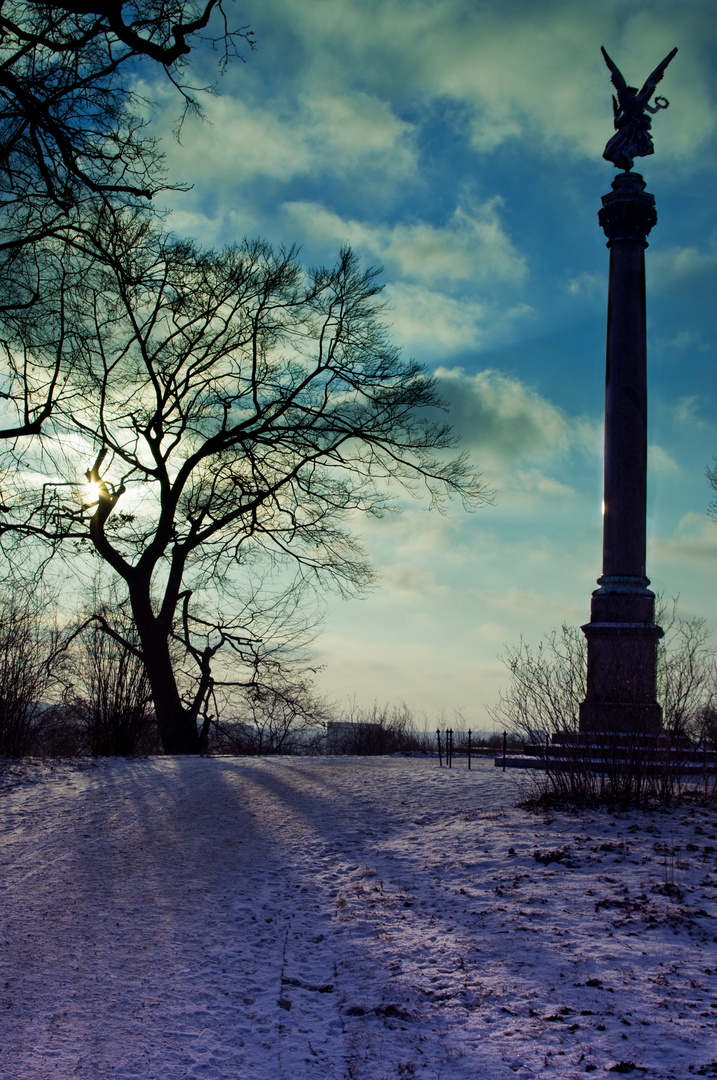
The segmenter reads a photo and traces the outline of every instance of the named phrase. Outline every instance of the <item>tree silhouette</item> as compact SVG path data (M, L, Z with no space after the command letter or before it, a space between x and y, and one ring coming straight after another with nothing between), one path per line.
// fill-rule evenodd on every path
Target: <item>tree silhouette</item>
M220 63L225 64L240 40L251 46L252 38L248 28L230 32L220 0L197 4L188 0L142 0L133 2L47 4L22 0L4 0L0 13L0 195L6 222L0 250L30 242L66 225L68 215L90 195L114 199L149 199L164 182L161 156L137 109L142 104L130 87L130 75L140 62L164 73L180 94L183 110L200 108L196 97L183 77L190 53L203 39L220 48ZM219 17L219 31L211 36L207 29L213 14ZM8 210L14 211L15 235L7 222Z
M380 514L396 504L396 491L425 494L435 507L453 492L474 506L490 496L462 457L450 457L451 430L439 420L434 384L418 364L401 358L383 329L376 270L362 271L350 250L344 248L334 268L303 272L294 252L251 241L217 254L162 236L141 219L108 215L93 230L105 260L85 282L85 322L76 344L74 391L48 425L44 469L52 459L57 477L37 484L37 463L29 452L5 491L4 537L38 537L67 551L85 539L126 585L165 752L198 752L205 742L216 655L229 652L245 672L246 685L258 685L281 666L274 635L290 614L301 616L300 588L330 583L348 593L366 587L372 574L346 523L356 513ZM191 690L182 694L177 668L189 659L195 667Z
M197 4L189 0L141 0L134 2L48 4L23 0L4 0L0 7L0 390L0 399L8 402L8 415L0 423L0 439L40 433L67 378L67 335L78 331L70 322L72 283L80 285L102 253L77 240L103 209L132 206L150 214L152 194L167 184L159 145L148 134L141 113L145 105L131 89L131 77L140 64L145 77L157 72L168 79L178 94L181 113L199 109L199 98L187 86L189 56L202 42L217 50L223 65L241 43L252 45L248 29L229 30L220 0ZM64 344L52 355L48 345L52 334ZM34 360L39 347L43 353L42 369Z

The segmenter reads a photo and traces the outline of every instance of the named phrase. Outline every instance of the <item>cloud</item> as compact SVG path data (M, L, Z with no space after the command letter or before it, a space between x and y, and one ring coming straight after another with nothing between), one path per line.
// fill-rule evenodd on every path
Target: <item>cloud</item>
M363 537L372 558L378 560L382 566L397 564L414 566L420 563L432 564L436 554L441 553L443 562L453 562L461 564L469 552L463 547L461 536L465 520L465 513L456 507L456 513L449 512L445 514L427 513L425 509L411 502L405 504L400 514L360 521L357 517L357 524L362 526Z
M516 249L502 227L499 214L501 200L496 198L483 203L458 206L445 226L436 226L423 221L387 226L345 219L318 203L296 201L284 203L284 213L298 234L325 241L349 242L359 250L367 252L395 273L409 280L435 286L442 283L507 281L520 283L528 272L525 258Z
M227 95L212 98L204 102L206 120L190 117L185 123L179 145L167 139L164 144L172 175L182 175L182 171L190 173L195 184L208 180L214 186L228 183L232 185L258 178L273 177L285 181L310 170L312 166L311 147L305 133L273 110L266 108L252 108L242 101Z
M417 566L413 563L403 562L381 566L381 585L393 594L399 593L404 600L410 597L426 600L429 595L446 594L450 591L446 587L437 585L435 574L429 570Z
M599 289L601 293L604 289L604 275L591 272L583 272L568 281L567 288L568 292L572 295L594 295Z
M672 536L668 538L655 538L651 540L651 549L656 561L678 563L693 569L696 562L700 567L700 573L704 572L705 564L711 569L714 565L717 548L717 528L714 521L704 515L691 512L682 517Z
M501 589L476 589L471 591L471 597L476 608L482 612L484 618L486 614L501 619L503 632L494 639L497 654L502 657L506 645L515 645L520 637L537 642L552 628L566 622L570 625L578 625L586 620L589 607L589 593L587 589L581 604L574 596L569 600L564 596L557 595L557 590L549 589L541 593L533 589L511 585ZM532 556L532 551L515 553L519 557ZM554 560L550 557L547 564Z
M658 445L650 445L648 452L649 467L652 472L659 472L665 474L680 472L679 466L665 449Z
M392 173L405 173L415 165L415 157L411 143L415 127L394 115L388 103L362 91L348 95L321 95L306 99L303 105L310 122L311 138L317 149L323 145L324 155L334 160L334 167L343 170L360 165L365 168L372 163L385 167L390 163Z
M387 284L384 295L388 305L385 320L390 327L393 340L410 354L434 366L446 360L451 354L471 352L475 353L513 336L515 326L533 314L533 309L524 303L506 309L495 302L481 299L460 299L422 285L398 281Z
M705 421L698 414L698 409L703 408L706 404L704 398L697 395L689 395L679 398L672 408L672 416L677 423L690 429L705 427Z
M476 594L481 600L495 609L507 611L512 609L522 614L529 613L539 614L545 611L546 599L544 595L534 590L527 590L514 586L510 586L503 590L482 590Z
M505 461L534 461L565 454L573 447L591 450L598 444L597 427L585 418L571 418L536 391L518 380L491 369L470 375L460 368L436 370L439 394L447 403L450 422L463 443L480 452ZM537 474L525 473L526 479L532 478L533 485Z
M165 136L164 147L172 176L190 175L194 184L233 191L240 185L268 178L285 184L298 177L319 175L344 176L358 172L372 174L372 185L380 182L386 187L413 173L416 166L412 125L396 116L388 103L365 92L307 95L294 95L287 83L283 98L269 105L254 103L229 94L208 98L203 102L205 118L189 117L183 126L180 144ZM176 102L162 98L153 124L167 132L175 123Z
M489 305L480 301L463 301L418 285L398 282L388 285L384 294L390 306L386 321L390 324L393 338L397 344L413 355L423 356L428 353L438 358L459 351L482 348L485 336L484 326Z
M603 42L630 82L639 85L677 42L681 51L668 70L664 85L673 106L657 118L661 156L674 162L699 161L698 155L715 126L710 90L710 47L714 38L715 12L704 5L682 11L666 0L653 0L647 11L625 0L604 4L579 4L550 0L539 4L518 0L500 5L477 4L469 0L434 0L430 3L407 0L369 0L357 6L352 0L324 0L298 5L282 0L268 0L268 12L300 39L308 59L301 75L311 84L346 85L353 77L358 85L411 106L450 102L462 107L469 135L477 151L488 152L509 141L529 142L556 158L599 155L610 134L609 77L598 48Z
M703 351L707 349L706 343L702 341L700 335L688 330L680 330L670 339L665 342L665 345L675 352L683 353L693 348L699 349Z
M538 494L550 497L571 498L575 496L576 492L574 487L565 484L546 475L537 468L516 471L516 477L523 491L532 491Z
M699 250L696 246L672 247L650 253L649 272L656 288L663 290L672 290L676 287L687 287L696 282L703 287L707 281L713 287L717 278L717 254Z
M396 264L405 277L430 283L438 281L483 281L487 280L518 281L523 279L527 271L524 257L518 253L504 231L497 213L503 201L495 198L481 205L468 208L459 206L446 226L440 229L422 222L409 225L399 225L393 229L383 257L390 263Z

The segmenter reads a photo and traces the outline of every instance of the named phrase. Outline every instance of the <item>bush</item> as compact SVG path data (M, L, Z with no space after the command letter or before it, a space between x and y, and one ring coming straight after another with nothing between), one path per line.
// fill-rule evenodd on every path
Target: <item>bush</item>
M46 597L38 590L32 590L20 585L12 585L0 602L0 757L17 757L39 752L43 730L52 716L45 698L51 695L55 682L54 671L57 643L56 624L45 619Z
M493 720L524 742L526 751L539 756L545 771L533 777L539 797L580 802L605 801L622 805L649 801L668 802L682 787L685 759L694 757L698 743L707 748L716 739L717 653L710 644L705 619L681 619L677 614L675 600L668 605L658 600L657 620L665 632L658 649L657 682L658 698L663 708L664 735L650 739L636 733L607 733L594 738L579 736L579 706L586 693L586 640L579 628L565 624L547 634L535 649L521 639L519 645L506 648L503 659L510 673L510 684L500 695L497 705L488 710Z
M323 737L323 730L329 714L326 702L314 693L311 682L307 677L296 676L273 685L251 685L236 689L212 724L207 748L209 752L243 755L262 755L319 753Z
M394 705L386 704L380 707L376 702L371 708L362 708L352 701L348 709L340 714L340 720L328 722L326 737L326 752L330 754L350 754L363 756L384 755L395 753L428 752L435 749L435 734L426 731L420 732L416 730L413 714L404 702Z
M64 670L65 689L62 706L52 718L57 734L54 741L71 742L71 731L75 731L79 751L96 756L125 756L159 752L159 740L151 702L151 692L141 656L114 639L99 622L90 621L73 634L66 654ZM120 609L111 611L102 610L102 617L107 625L121 621L124 637L132 632L131 624Z

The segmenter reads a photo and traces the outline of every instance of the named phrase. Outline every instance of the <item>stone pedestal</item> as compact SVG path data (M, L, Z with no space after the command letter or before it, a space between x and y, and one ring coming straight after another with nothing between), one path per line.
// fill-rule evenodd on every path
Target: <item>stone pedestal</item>
M611 193L603 197L599 220L608 240L610 255L606 368L603 536L603 570L592 599L590 622L582 627L588 642L587 695L580 708L580 730L586 732L658 732L662 727L662 711L656 700L656 650L662 631L654 622L654 596L646 576L646 508L647 430L645 281L644 253L649 232L657 220L653 195L645 192L645 183L639 174L623 173L616 176Z

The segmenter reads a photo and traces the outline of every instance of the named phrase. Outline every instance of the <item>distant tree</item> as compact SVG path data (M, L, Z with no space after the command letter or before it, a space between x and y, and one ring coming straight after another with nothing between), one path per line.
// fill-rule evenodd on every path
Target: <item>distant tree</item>
M536 648L523 641L505 651L503 659L510 672L510 681L489 713L496 724L539 750L546 770L536 782L536 790L545 795L575 802L597 799L626 805L652 799L668 803L680 785L679 749L685 739L711 746L717 691L717 654L703 618L682 619L677 613L676 602L666 603L658 596L656 620L665 633L658 646L657 697L662 706L664 729L673 736L677 753L667 752L656 770L649 761L651 750L636 732L599 732L591 752L597 768L586 767L580 758L565 766L559 749L554 756L541 754L549 735L579 731L579 707L586 694L587 642L579 628L565 624L545 635Z
M67 628L62 677L65 687L62 700L65 717L78 727L83 749L93 755L125 756L157 750L156 727L153 714L151 692L144 664L137 650L138 640L130 616L120 608L105 606L88 618L84 618L78 628ZM121 643L123 637L135 648L129 649ZM105 625L113 627L115 636L106 632Z
M370 707L361 707L352 699L347 708L341 712L339 720L327 723L326 748L328 753L369 756L425 750L427 745L432 749L435 742L435 733L418 733L415 718L405 702L380 704L376 702Z
M379 514L394 505L397 486L412 495L424 492L436 507L452 492L475 506L490 495L462 457L450 458L451 429L435 419L438 402L433 383L419 364L401 359L381 323L376 271L361 271L353 254L346 248L334 268L303 272L293 250L275 250L258 241L216 254L162 236L140 221L97 225L98 240L106 254L103 274L86 286L92 290L81 347L82 391L53 420L54 444L43 449L55 472L39 487L31 454L9 488L2 535L40 538L67 551L86 540L125 584L139 641L136 646L107 624L105 630L143 658L165 752L198 753L208 738L217 654L230 653L247 686L271 688L294 635L279 629L301 614L300 589L331 584L347 592L363 589L372 573L345 522L357 513ZM194 665L191 689L182 691L178 671ZM82 457L87 478L82 493L77 478Z
M40 588L34 588L20 582L9 582L0 597L0 757L18 757L37 751L46 714L46 708L55 686L54 662L57 654L58 637L54 614L54 606Z
M544 741L545 734L578 730L579 706L586 693L587 652L585 638L579 628L563 623L560 629L552 628L534 648L522 638L517 645L506 646L501 658L510 675L508 687L500 692L498 703L489 709L489 715L496 724L528 741Z
M267 755L296 753L320 743L322 731L331 714L326 702L315 693L310 672L299 673L293 670L282 680L275 679L273 685L246 685L239 687L217 711L211 730L210 747L215 751L234 754Z
M708 750L717 750L717 708L713 703L705 706L697 718L696 729L697 736L703 747Z
M678 615L676 599L668 603L658 596L656 619L665 633L658 649L657 679L658 699L662 704L665 728L676 734L698 739L704 715L713 712L717 698L717 652L711 640L711 633L704 618L696 617L685 619Z

